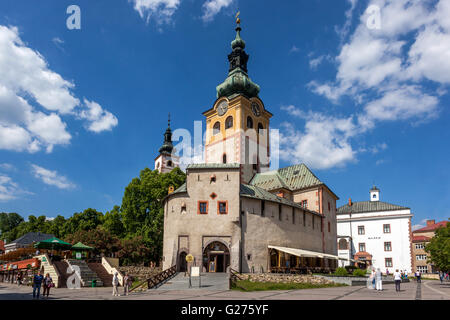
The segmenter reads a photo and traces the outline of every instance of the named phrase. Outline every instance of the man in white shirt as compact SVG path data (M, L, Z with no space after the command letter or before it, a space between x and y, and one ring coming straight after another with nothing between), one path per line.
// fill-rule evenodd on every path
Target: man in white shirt
M376 290L378 291L382 291L382 273L380 269L381 268L377 268L376 275L375 273L376 283Z
M401 274L398 270L398 268L394 273L394 277L395 287L397 292L400 292L400 284L402 280L401 275Z

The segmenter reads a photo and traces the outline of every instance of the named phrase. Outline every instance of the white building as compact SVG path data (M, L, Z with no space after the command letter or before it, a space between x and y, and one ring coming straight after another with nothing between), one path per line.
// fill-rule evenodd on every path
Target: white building
M412 271L411 221L412 215L409 208L380 201L380 190L374 187L370 190L370 201L353 202L349 198L349 203L337 209L337 214L338 255L343 258L349 259L340 261L340 266L344 266L350 264L351 259L358 261L366 261L368 265L372 265L376 268L380 268L385 273L387 269L391 274L397 269L401 270Z

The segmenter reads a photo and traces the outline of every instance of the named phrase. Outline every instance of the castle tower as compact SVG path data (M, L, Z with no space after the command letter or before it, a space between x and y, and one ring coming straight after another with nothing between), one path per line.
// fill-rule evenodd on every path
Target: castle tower
M240 36L241 28L239 19L237 19L236 38L231 42L232 51L228 56L230 66L228 76L223 83L217 86L217 99L211 109L203 113L206 119L205 163L241 163L241 179L243 183L248 183L255 173L267 170L270 166L269 128L271 113L265 109L264 104L258 96L260 87L249 78L247 66L249 56L245 51L245 42Z
M378 201L380 200L379 193L380 195L380 190L375 186L373 186L370 191L370 201Z
M163 144L159 150L159 155L155 159L155 165L154 169L159 171L161 173L165 173L169 172L175 168L175 167L179 167L179 157L175 155L176 150L173 146L172 139L172 134L170 126L170 113L169 116L168 123L168 127L164 134L164 140Z

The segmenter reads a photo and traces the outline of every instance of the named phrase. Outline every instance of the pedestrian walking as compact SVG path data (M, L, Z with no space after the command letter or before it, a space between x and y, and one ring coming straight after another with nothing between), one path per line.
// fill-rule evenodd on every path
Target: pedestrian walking
M128 273L126 273L124 279L123 277L124 294L125 296L129 295L129 289L131 288L132 282L131 275L130 277Z
M375 291L376 287L376 272L374 268L372 268L372 289L374 289Z
M20 272L17 277L17 283L19 287L21 285L23 280L23 276L22 272Z
M43 294L44 299L46 294L47 296L47 300L49 295L50 289L50 288L54 286L52 278L51 278L49 273L47 273L43 281L43 289L44 287Z
M380 269L381 268L377 268L376 275L376 290L378 291L382 291L382 273Z
M368 276L367 284L367 288L371 290L375 288L374 287L373 285L375 280L374 276L374 272L372 268L372 271L369 277Z
M118 276L118 272L115 272L112 280L113 290L113 294L111 295L116 296L120 296L119 292L118 291L119 280Z
M400 292L400 285L402 281L401 276L401 275L398 269L394 272L394 277L395 287L397 292Z
M417 277L416 275L417 279L417 282L420 283L421 283L421 272L419 271L417 271Z
M439 276L440 282L442 285L444 278L444 273L440 271L439 272Z
M42 275L40 270L37 275L36 273L33 278L33 299L39 299L40 293L40 291L44 277Z

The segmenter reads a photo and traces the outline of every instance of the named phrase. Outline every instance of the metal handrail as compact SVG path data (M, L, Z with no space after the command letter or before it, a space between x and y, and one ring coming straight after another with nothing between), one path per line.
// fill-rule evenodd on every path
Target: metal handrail
M237 271L231 268L230 269L229 286L230 290L233 286L233 285L238 287L245 291L248 291L243 287L238 285L237 282L239 280L244 280L239 274Z
M134 287L130 289L130 293L131 292L140 287L141 287L147 283L149 289L153 288L157 286L171 277L176 274L177 266L175 265L158 274L151 277L139 283Z

